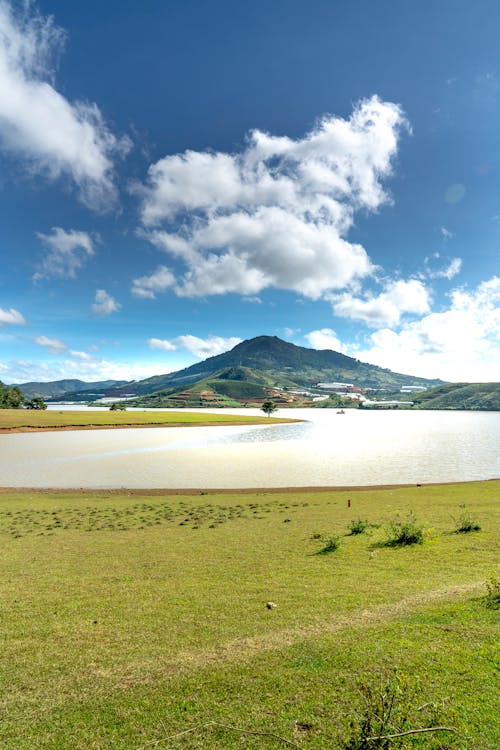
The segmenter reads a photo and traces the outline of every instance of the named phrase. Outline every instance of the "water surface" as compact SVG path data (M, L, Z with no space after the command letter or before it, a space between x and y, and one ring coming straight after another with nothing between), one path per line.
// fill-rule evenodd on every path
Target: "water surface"
M463 481L500 477L500 414L495 412L374 411L348 410L343 416L330 409L305 409L301 410L280 410L279 414L309 421L286 425L122 429L11 434L0 435L0 486L127 488L225 488L293 486L336 486ZM259 411L233 409L223 412L248 415Z

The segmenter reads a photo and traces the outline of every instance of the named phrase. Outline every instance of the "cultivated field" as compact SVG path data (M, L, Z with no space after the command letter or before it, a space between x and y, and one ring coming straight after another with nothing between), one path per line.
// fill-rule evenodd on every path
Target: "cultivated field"
M205 414L185 412L125 411L111 411L107 408L94 411L63 411L36 411L17 409L0 409L0 431L24 431L46 429L88 429L122 427L149 427L208 426L226 424L264 424L292 421L297 420L280 419L266 417L238 416L226 414Z
M500 746L497 673L498 611L485 586L498 563L500 481L456 485L358 491L289 492L179 495L133 492L0 491L0 531L1 553L0 746L4 750L83 750L194 749L363 748L388 747L492 750ZM387 525L396 519L410 521L409 530L424 526L424 543L403 545L388 542ZM397 734L436 725L457 730L407 734L388 742L359 744L363 716L372 716L364 735ZM394 698L391 717L382 728L374 718L383 695L387 693L386 711ZM481 530L455 532L467 520Z

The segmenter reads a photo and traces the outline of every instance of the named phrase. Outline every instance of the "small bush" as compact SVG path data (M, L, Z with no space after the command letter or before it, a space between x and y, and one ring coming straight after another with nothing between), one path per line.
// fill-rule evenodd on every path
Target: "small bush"
M341 542L340 537L334 535L323 539L324 545L318 552L317 554L328 554L334 552L338 550Z
M481 526L473 519L468 512L464 512L460 517L457 522L456 526L455 533L469 533L473 531L477 531L481 530Z
M350 522L349 527L349 535L356 535L360 534L365 533L368 528L368 521L359 518Z
M495 576L491 576L485 583L487 591L485 598L485 602L487 606L496 608L500 607L500 579Z
M362 705L357 706L349 728L349 733L341 747L345 750L390 750L409 747L405 733L417 734L423 731L429 737L428 733L455 732L453 728L440 726L444 719L444 701L430 702L415 706L419 683L412 686L406 676L395 669L389 674L381 675L379 681L367 675L357 683ZM450 746L447 741L444 745L436 736L431 746L426 743L425 747L445 748Z
M411 514L406 520L402 519L396 519L391 522L387 529L387 540L384 546L407 546L415 544L422 544L424 537L424 527L417 524L414 514Z

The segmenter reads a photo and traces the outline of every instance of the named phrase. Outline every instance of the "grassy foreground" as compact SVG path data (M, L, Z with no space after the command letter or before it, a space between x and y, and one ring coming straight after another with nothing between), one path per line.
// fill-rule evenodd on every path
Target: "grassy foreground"
M18 409L0 409L0 430L16 431L46 429L75 429L121 427L141 427L162 426L167 427L190 426L208 426L222 424L262 424L286 422L292 420L266 417L238 416L226 414L204 414L181 411L177 412L125 411L112 411L104 409L93 411L51 411L34 411Z
M494 574L498 557L500 481L467 484L362 491L176 495L134 492L0 491L1 590L0 709L0 746L5 750L136 750L140 748L237 749L397 747L484 750L500 747L497 658L498 609L486 605L484 581ZM443 725L458 731L407 735L387 744L355 745L356 721L367 699L372 708L388 675L392 675L396 727ZM423 544L385 547L387 523L410 514L425 527ZM455 533L457 522L467 513L482 529L468 533ZM359 519L368 521L366 532L349 536L348 526ZM341 538L337 549L329 554L318 554L332 535ZM262 734L241 734L229 726Z

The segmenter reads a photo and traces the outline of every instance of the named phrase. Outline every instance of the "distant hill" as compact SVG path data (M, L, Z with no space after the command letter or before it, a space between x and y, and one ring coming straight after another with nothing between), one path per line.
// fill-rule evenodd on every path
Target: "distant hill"
M61 397L67 397L71 394L76 394L83 393L87 391L98 392L103 391L103 393L114 387L123 385L126 381L109 380L92 382L87 382L77 379L64 379L62 380L47 382L30 382L19 384L18 386L26 398L31 398L39 396L45 399Z
M412 396L415 407L423 409L435 409L442 410L446 409L465 410L489 410L496 411L500 410L500 383L454 383L442 385Z

